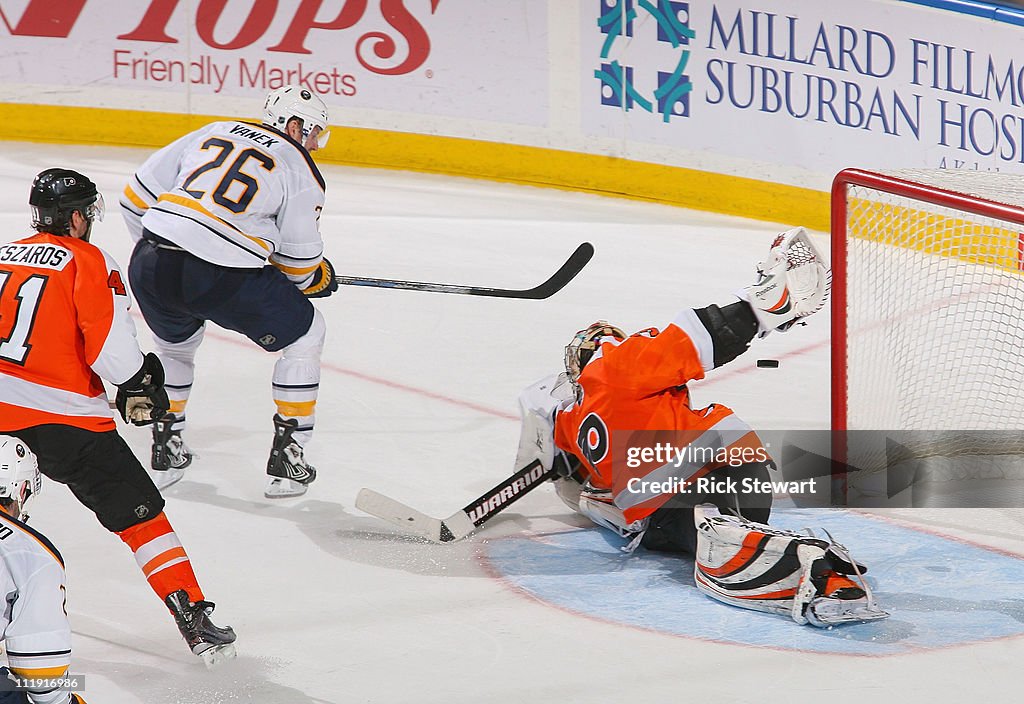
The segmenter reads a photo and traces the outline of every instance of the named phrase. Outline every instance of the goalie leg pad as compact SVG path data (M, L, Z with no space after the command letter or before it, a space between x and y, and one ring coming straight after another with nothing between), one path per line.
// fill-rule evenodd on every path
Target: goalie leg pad
M634 543L639 544L639 541L647 527L648 519L644 519L630 522L627 521L621 509L614 505L611 491L595 488L588 481L583 487L579 495L579 512L595 523L616 533L622 537L632 538ZM632 551L635 545L631 544L628 551Z
M831 559L837 549L845 554L845 549L817 538L720 514L714 506L706 504L696 507L694 515L698 538L694 577L697 589L720 602L747 609L790 616L797 623L824 626L847 622L874 620L889 615L877 608L863 580L858 583L839 572L835 566L843 561Z

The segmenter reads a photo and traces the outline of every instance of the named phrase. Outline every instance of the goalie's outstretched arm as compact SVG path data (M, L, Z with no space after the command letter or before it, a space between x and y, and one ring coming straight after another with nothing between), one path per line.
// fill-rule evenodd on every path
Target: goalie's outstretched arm
M722 307L712 305L693 311L711 337L715 368L722 366L746 351L755 336L763 337L775 330L784 331L821 309L827 300L831 282L830 270L803 228L796 228L779 235L773 242L767 260L757 266L758 280L736 293L740 300Z

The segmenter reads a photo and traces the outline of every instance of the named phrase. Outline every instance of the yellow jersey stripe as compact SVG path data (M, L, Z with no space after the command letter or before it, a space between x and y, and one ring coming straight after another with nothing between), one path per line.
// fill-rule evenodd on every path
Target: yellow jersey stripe
M158 198L158 202L168 202L188 208L195 211L220 223L255 243L268 253L272 252L270 246L259 238L252 237L240 231L236 227L204 208L198 201L170 193L165 193Z
M284 273L297 276L306 275L316 270L320 266L319 264L307 267L290 267L275 261L269 262L276 268Z
M62 677L68 671L68 666L61 666L45 668L28 668L11 666L9 670L20 678L31 679L53 679Z
M287 402L275 399L275 403L280 415L286 417L308 416L313 414L315 409L316 401L298 402Z
M127 199L141 210L145 211L149 207L147 203L131 189L130 184L124 188L123 193Z
M60 564L63 570L65 564L62 557L53 544L41 534L37 532L26 524L11 516L3 512L0 512L0 520L20 530L35 541Z

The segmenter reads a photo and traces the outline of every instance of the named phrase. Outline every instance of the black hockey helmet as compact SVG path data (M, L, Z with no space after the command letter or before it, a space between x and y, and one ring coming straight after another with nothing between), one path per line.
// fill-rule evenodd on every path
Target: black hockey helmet
M33 181L29 199L32 215L32 225L36 230L61 235L70 233L71 215L76 209L91 223L95 220L103 221L104 205L103 199L96 186L89 178L76 171L60 168L50 168L38 174Z

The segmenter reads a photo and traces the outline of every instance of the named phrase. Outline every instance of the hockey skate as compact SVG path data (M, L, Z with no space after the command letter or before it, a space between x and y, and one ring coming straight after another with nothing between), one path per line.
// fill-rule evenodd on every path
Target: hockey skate
M194 654L200 657L209 669L226 660L235 657L236 653L234 643L236 636L232 628L228 627L221 628L212 623L210 615L214 609L214 604L207 601L191 602L185 590L178 590L169 595L165 601L173 616L181 634Z
M832 541L820 556L811 557L809 553L799 552L804 569L799 582L793 605L792 618L799 623L805 622L817 627L828 628L838 624L871 621L887 618L889 614L878 607L867 583L862 576L864 568L853 560L843 546Z
M264 493L266 498L272 499L297 497L306 493L308 485L316 479L315 468L306 463L303 456L303 447L291 437L299 424L296 419L285 419L275 414L274 418L275 436L267 466L267 473L270 479Z
M162 418L153 423L153 435L151 464L152 470L150 474L158 489L162 490L176 483L183 477L185 469L190 465L195 455L184 442L179 431L171 429L173 425L178 419L172 414L167 414Z

